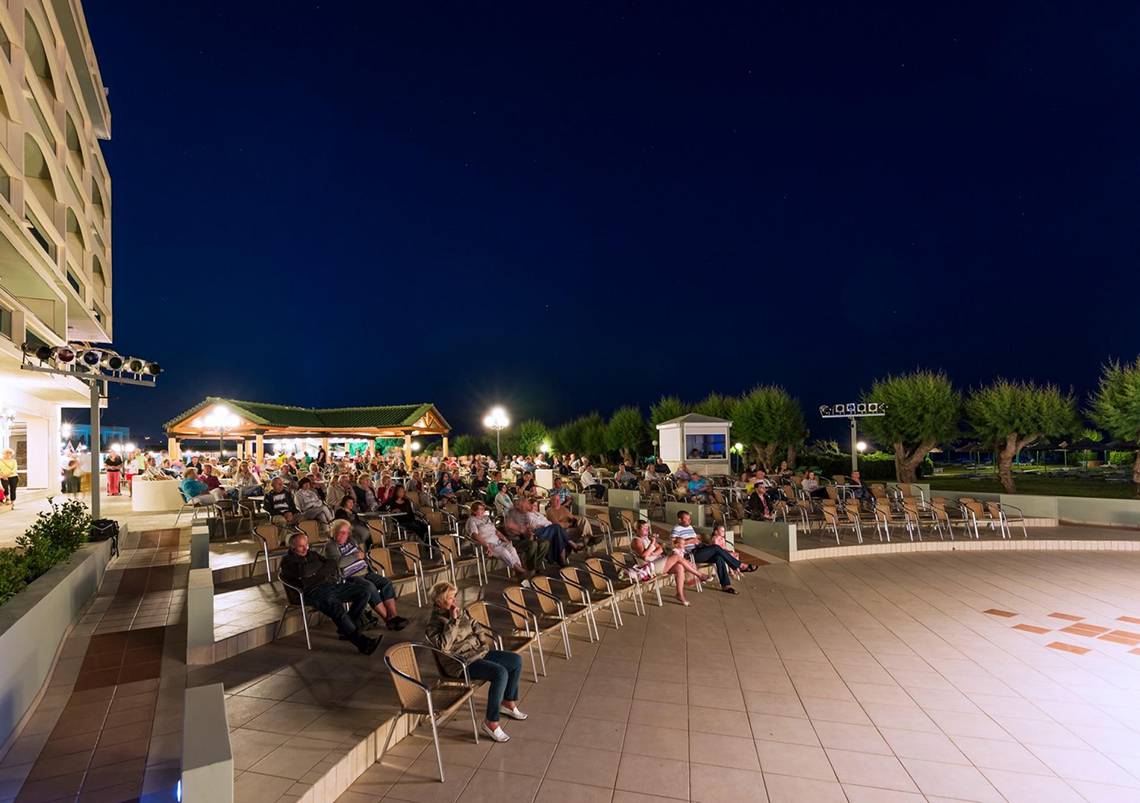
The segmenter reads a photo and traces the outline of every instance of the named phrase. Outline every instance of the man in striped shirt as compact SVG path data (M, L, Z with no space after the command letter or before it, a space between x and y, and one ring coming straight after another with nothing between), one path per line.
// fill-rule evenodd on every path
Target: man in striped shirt
M369 596L369 604L390 630L401 630L408 625L408 620L397 614L396 593L392 582L382 575L370 569L362 550L351 538L352 523L345 519L336 519L330 525L331 536L325 547L326 557L337 564L346 582L366 585Z
M675 542L680 544L689 558L697 563L712 564L715 568L722 592L736 594L736 589L732 587L730 569L748 572L755 571L757 567L753 565L742 563L729 552L717 544L703 543L691 524L691 513L683 510L677 513L678 524L673 527L671 535Z

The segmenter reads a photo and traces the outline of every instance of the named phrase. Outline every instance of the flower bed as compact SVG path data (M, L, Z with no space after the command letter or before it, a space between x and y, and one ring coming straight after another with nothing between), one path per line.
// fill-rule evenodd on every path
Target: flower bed
M4 604L30 583L56 565L68 559L87 540L92 521L87 506L81 502L75 500L52 506L51 512L42 512L24 534L17 539L15 548L0 550L0 605Z

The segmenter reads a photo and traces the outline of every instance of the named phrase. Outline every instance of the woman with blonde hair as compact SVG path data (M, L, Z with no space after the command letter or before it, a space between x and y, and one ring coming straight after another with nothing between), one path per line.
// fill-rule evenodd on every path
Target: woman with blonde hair
M637 529L631 544L633 551L640 563L638 567L644 574L644 579L657 575L672 574L675 580L677 601L686 607L690 605L684 596L685 575L689 574L696 578L696 582L703 582L704 576L684 555L683 550L676 546L668 551L652 536L649 521L638 520Z
M455 657L436 656L442 673L453 678L463 678L465 665L470 678L488 681L487 706L483 732L497 742L505 742L510 738L499 725L500 713L518 721L528 718L517 706L522 660L518 654L494 649L494 635L490 629L472 618L456 604L457 587L447 582L441 582L433 586L429 594L433 607L425 632L425 638L432 646Z
M0 487L2 487L4 499L13 510L16 497L16 491L18 483L18 466L13 449L5 449L0 458Z

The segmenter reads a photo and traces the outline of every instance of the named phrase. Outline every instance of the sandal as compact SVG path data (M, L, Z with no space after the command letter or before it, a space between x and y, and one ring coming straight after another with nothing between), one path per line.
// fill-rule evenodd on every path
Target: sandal
M741 564L741 572L752 572L756 571L759 567L754 564Z
M722 586L721 589L722 592L735 595L739 593L734 587L730 586Z

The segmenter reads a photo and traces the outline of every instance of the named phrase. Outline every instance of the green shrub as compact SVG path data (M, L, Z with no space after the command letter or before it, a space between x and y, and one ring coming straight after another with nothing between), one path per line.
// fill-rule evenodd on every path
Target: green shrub
M1109 454L1109 464L1115 466L1130 466L1134 464L1136 453L1133 451L1111 451Z
M17 538L15 549L0 550L0 605L5 602L37 578L59 563L66 560L87 540L92 521L87 508L82 502L72 500L59 505L53 505L51 512L41 512L25 534Z

